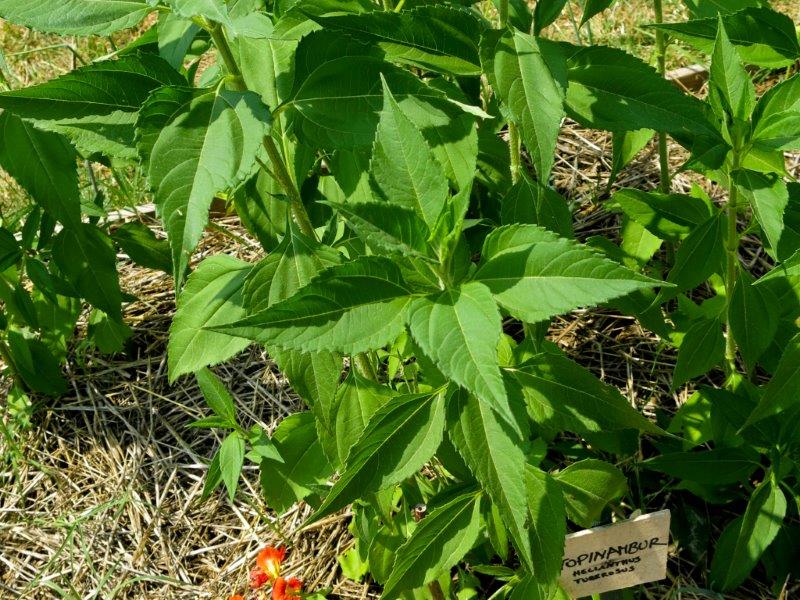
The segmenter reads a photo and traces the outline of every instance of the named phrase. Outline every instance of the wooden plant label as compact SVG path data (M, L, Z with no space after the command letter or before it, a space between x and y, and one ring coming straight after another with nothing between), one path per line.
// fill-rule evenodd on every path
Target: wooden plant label
M628 587L665 578L668 551L670 514L668 509L611 525L594 528L567 535L565 545L565 551L560 582L564 589L575 599L594 594Z

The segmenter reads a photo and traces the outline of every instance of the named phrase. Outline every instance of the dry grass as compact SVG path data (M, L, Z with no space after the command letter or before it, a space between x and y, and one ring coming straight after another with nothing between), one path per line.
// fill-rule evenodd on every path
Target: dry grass
M246 471L242 491L232 504L222 493L200 502L208 461L221 440L216 432L188 428L189 424L209 412L193 378L185 378L171 386L166 379L166 337L174 306L170 277L122 263L122 285L141 299L128 307L124 316L135 332L128 356L106 357L76 350L67 368L72 392L40 410L33 429L13 444L0 443L3 460L0 481L0 598L218 598L245 587L255 553L264 544L281 542L289 545L288 574L302 578L313 589L331 587L340 598L369 598L363 586L339 579L336 557L348 547L347 514L334 515L305 533L298 530L310 511L305 503L280 516L270 512L260 499L258 476L254 468ZM254 347L216 371L236 399L238 411L245 423L258 423L271 432L282 418L301 409L300 403L264 352ZM197 257L226 252L255 261L257 244L232 246L229 238L210 233ZM223 224L246 236L234 221Z

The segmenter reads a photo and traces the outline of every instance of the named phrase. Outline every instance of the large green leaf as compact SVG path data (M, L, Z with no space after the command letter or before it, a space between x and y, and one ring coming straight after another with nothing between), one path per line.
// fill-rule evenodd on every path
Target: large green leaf
M543 29L557 20L566 5L567 0L537 0L534 10L533 18L534 22L534 29L533 33L538 36Z
M177 15L189 19L200 16L215 22L228 25L232 25L228 11L224 0L166 0L166 4L170 6Z
M748 370L752 371L755 367L756 362L767 349L771 343L778 329L778 313L776 309L778 301L774 294L765 286L753 286L750 277L740 272L736 282L729 306L729 323L732 332Z
M771 270L757 281L756 280L755 285L759 285L785 278L790 278L800 276L800 251L797 252Z
M58 396L65 393L68 389L67 383L62 374L58 359L53 354L44 343L38 340L25 338L21 333L11 329L6 334L9 356L14 370L30 390L53 396Z
M644 62L620 50L602 46L580 47L561 44L567 53L568 82L566 101L567 112L571 117L588 126L613 131L647 129L669 132L684 144L700 137L721 141L719 134L706 116L703 104L695 98L685 95Z
M503 226L488 236L484 246L483 256L488 258L477 271L475 278L490 289L498 303L513 315L527 322L542 321L582 306L597 305L628 294L634 291L659 286L660 282L625 268L587 247L571 240L560 238L555 234L534 225ZM495 253L494 248L502 249Z
M642 463L646 468L661 472L677 478L709 485L722 485L735 483L744 480L759 467L757 452L740 448L720 448L711 450L696 452L681 452L665 454L647 460Z
M760 99L753 114L753 125L752 142L758 148L769 150L788 150L800 148L800 73L772 87Z
M119 111L136 113L154 89L167 85L186 86L186 80L165 61L156 55L148 54L133 54L124 56L117 60L107 60L87 65L58 78L35 86L0 93L0 108L6 109L23 118L45 121L72 120L98 115L108 115Z
M320 439L324 446L330 446L335 448L337 460L330 460L335 465L344 465L353 446L353 441L360 438L367 426L371 417L377 410L397 393L389 387L366 379L358 374L355 369L351 368L345 381L340 384L326 416L332 425L332 439Z
M131 221L121 225L113 231L112 238L128 256L135 263L146 268L160 270L168 273L172 273L172 265L169 244L165 239L159 239L149 227L140 221Z
M701 200L692 196L677 194L664 194L656 192L647 192L632 188L624 188L613 195L608 205L611 209L619 210L636 222L661 239L677 242L686 237L694 228L708 220L713 214L710 206Z
M553 476L563 490L567 513L572 521L583 527L591 527L600 517L602 512L608 504L624 495L628 489L626 477L619 469L609 463L594 459L586 459L572 464Z
M580 24L583 25L588 22L591 18L609 8L616 0L586 0L584 7L584 12Z
M192 101L187 111L163 129L153 148L150 163L149 180L156 193L156 201L167 231L172 249L176 289L180 290L189 260L201 237L208 220L208 210L216 193L227 190L244 181L257 168L256 159L261 150L263 137L267 133L270 120L269 110L254 93L219 90L199 97Z
M566 65L563 55L556 46L519 31L487 31L481 43L481 60L488 79L508 110L509 118L520 127L523 141L530 154L539 181L544 183L548 181L553 164L556 144L564 111L565 91L567 87Z
M522 177L508 192L502 201L501 210L501 222L506 225L522 223L538 225L554 232L565 238L571 238L573 234L572 227L572 216L566 199L553 189L530 178L527 174L523 173Z
M44 210L67 227L74 228L80 226L80 203L77 172L76 153L62 136L38 130L32 125L8 112L3 112L0 116L0 166L22 186Z
M526 458L523 448L524 440L520 434L504 421L485 403L466 393L456 392L450 400L448 410L448 434L454 445L475 477L499 509L503 520L510 532L521 561L528 569L533 570L534 564L526 483L523 476L526 466Z
M730 14L749 7L758 7L763 4L762 0L683 0L693 18L716 18L718 14Z
M1 273L17 263L23 256L22 248L12 232L5 228L0 227L0 273Z
M215 328L219 331L284 348L311 351L323 350L356 353L381 347L395 338L403 331L406 318L406 309L412 298L412 292L403 279L399 270L391 261L378 257L363 257L354 261L330 268L292 297L240 321Z
M514 421L509 412L507 395L498 362L497 347L502 331L500 314L489 290L481 283L469 282L456 289L451 289L415 300L410 306L408 320L412 335L425 354L431 358L443 374L475 395L509 421Z
M537 422L562 430L567 430L579 433L637 429L644 432L657 433L661 430L642 416L614 387L602 382L586 369L562 355L543 353L534 357L519 367L510 371L520 383L532 418Z
M676 254L675 263L668 276L668 281L677 286L672 290L667 290L667 294L691 289L702 283L710 276L715 273L721 272L725 263L725 249L724 242L726 219L721 213L712 217L694 229L681 244Z
M207 329L213 326L228 322L244 316L245 312L242 303L242 287L251 268L250 264L223 254L205 259L189 278L187 284L178 298L178 307L170 329L168 349L169 380L174 381L177 377L226 360L247 347L249 343L247 339L221 334Z
M800 56L800 44L791 18L768 8L752 7L721 17L730 40L736 47L745 62L764 67L778 68L790 65ZM708 54L712 53L717 34L719 18L715 17L681 23L654 25L650 26L660 29Z
M311 409L315 419L319 440L330 463L336 463L338 456L338 450L333 443L335 426L335 397L343 366L342 357L336 353L328 352L303 353L295 350L283 350L272 348L269 353L275 360L280 370L286 377L294 390L306 403Z
M745 70L738 54L730 41L723 25L718 28L712 55L712 60L709 74L710 92L710 99L712 106L719 102L723 106L725 112L741 122L746 122L749 118L756 103L755 88L749 75Z
M34 121L37 127L47 131L60 134L69 139L82 155L102 154L106 156L131 161L138 158L135 141L135 126L138 114L134 112L116 111L109 114L84 117L72 119L64 118L57 121L39 120Z
M136 114L136 120L134 138L138 154L145 162L149 161L152 151L162 130L176 118L186 111L196 92L194 88L175 86L163 86L153 91Z
M409 539L397 549L395 561L391 574L384 588L381 598L387 600L400 597L402 591L419 587L436 578L439 574L457 564L478 540L481 528L480 507L481 494L470 492L461 495L432 511L414 531Z
M430 394L402 395L391 399L374 413L365 430L350 452L343 472L317 511L309 518L310 523L340 509L369 492L376 492L396 484L413 475L432 457L442 441L445 419L444 400L442 392Z
M199 25L189 19L181 17L174 12L160 14L157 29L159 55L177 70L181 69L188 51L201 29Z
M435 159L422 134L410 120L405 116L383 79L384 101L377 132L371 165L371 173L378 193L388 202L397 204L415 211L432 230L444 207L449 190L448 181L441 167Z
M53 242L53 258L65 277L84 298L94 306L102 310L117 321L121 320L121 305L122 297L116 265L116 252L113 242L101 229L89 224L84 224L78 227L62 230Z
M92 34L107 35L119 30L134 26L153 10L153 6L146 0L38 0L34 2L27 0L0 0L0 17L13 23L27 26L37 30L65 35L69 34L86 35Z
M772 256L776 256L784 229L784 213L789 203L789 194L786 184L780 176L763 174L752 171L740 170L733 174L734 183L750 205L763 233L765 245Z
M329 203L359 236L375 250L400 256L413 256L431 259L431 251L427 242L430 232L424 221L413 210L387 202L372 202L354 203Z
M278 247L254 266L245 283L243 294L244 305L248 314L254 314L290 297L306 285L323 270L339 263L341 258L338 252L313 240L299 231L296 226L292 224Z
M764 390L762 398L746 422L745 427L770 416L778 414L791 408L800 403L800 333L791 339L781 358L776 371Z
M314 18L327 30L340 31L358 38L375 43L385 52L388 60L459 76L478 75L480 71L477 43L484 25L472 12L452 6L442 5L423 5L412 10L399 12L376 11L357 15L337 15Z
M379 48L361 43L337 32L318 31L304 37L296 48L294 82L280 110L291 108L296 132L300 139L312 146L330 149L351 149L372 146L383 105L384 95L380 85L382 75L404 114L419 128L431 146L439 146L470 134L475 127L467 127L473 118L447 99L444 93L428 85L410 73L383 60L383 53Z
M750 498L745 514L728 525L720 537L712 563L709 581L714 589L725 592L731 591L743 583L780 530L786 513L787 501L783 492L776 483L769 479L762 482L755 490Z
M676 389L694 377L704 374L720 363L724 357L725 347L725 339L723 335L722 324L719 318L700 319L690 327L681 343L673 376L672 388Z
M554 583L561 571L564 548L564 537L566 533L566 521L565 500L561 488L554 478L532 465L526 464L524 474L530 520L529 529L533 555L534 577L541 583Z
M261 461L261 482L262 492L269 507L279 513L287 511L297 502L322 489L325 481L330 477L332 470L326 458L319 441L313 415L309 412L301 412L289 416L282 420L272 436L272 440L284 462L267 459Z

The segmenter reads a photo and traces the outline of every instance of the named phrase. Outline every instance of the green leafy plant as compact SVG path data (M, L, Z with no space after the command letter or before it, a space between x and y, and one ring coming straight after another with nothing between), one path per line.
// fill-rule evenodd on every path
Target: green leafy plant
M568 3L496 1L496 14L482 3L372 0L214 0L29 2L0 0L0 16L20 24L64 34L109 34L157 12L157 23L129 47L48 83L0 93L2 118L65 149L54 172L74 179L74 151L109 162L134 159L145 172L168 237L168 249L134 226L115 238L133 260L172 272L179 301L169 340L169 379L194 374L213 414L194 424L227 432L209 468L206 495L222 484L233 498L246 460L259 465L265 500L278 512L303 499L313 506L312 523L352 504L355 547L340 559L346 571L384 585L383 597L564 597L558 586L567 522L587 528L621 506L647 508L643 479L663 487L662 473L706 500L746 498L744 514L728 525L718 543L709 580L723 592L739 585L773 542L789 535L787 494L796 496L798 401L798 188L785 182L784 150L800 149L800 96L793 76L758 98L742 61L779 68L800 57L795 28L787 42L786 17L760 6L708 17L712 2L691 2L694 21L659 25L660 71L619 49L554 41L542 35ZM693 195L669 194L667 168L662 193L622 189L607 204L622 215L622 246L607 239L575 240L569 204L549 184L563 118L615 134L615 173L658 131L663 153L668 135L688 151L686 166L730 190L722 208L697 187ZM550 319L575 309L607 305L632 315L679 350L673 388L713 373L671 421L669 436L618 393L545 339ZM63 228L53 241L51 271L97 308L118 326L122 297L114 272L113 243L103 229L81 217L80 203L30 190L42 211ZM227 360L253 342L263 344L308 407L269 432L241 425L234 399L208 368ZM266 252L254 265L222 254L192 262L215 198L225 198ZM683 93L662 77L666 33L712 53L709 99L705 102ZM749 233L758 234L776 268L762 276L743 267L738 248ZM16 274L41 251L7 233L9 288L24 289ZM583 22L613 3L586 1ZM31 150L16 174L22 185L37 153ZM672 259L657 255L663 241L678 249ZM636 475L639 489L628 491L626 474ZM22 385L31 385L11 359ZM737 220L752 215L742 233Z

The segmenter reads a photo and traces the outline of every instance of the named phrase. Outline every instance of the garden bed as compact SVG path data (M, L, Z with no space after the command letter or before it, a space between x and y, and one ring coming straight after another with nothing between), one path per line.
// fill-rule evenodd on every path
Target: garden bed
M312 511L304 502L282 515L276 515L261 501L257 470L246 469L240 493L232 503L220 491L201 501L209 460L221 440L214 432L188 427L209 410L193 377L187 377L170 386L166 372L166 341L175 306L171 277L138 267L123 258L121 270L123 288L139 297L124 312L134 332L125 353L108 358L78 345L67 364L71 392L56 401L43 399L32 429L10 445L0 440L0 454L15 456L0 478L0 596L40 599L45 597L162 598L218 598L245 586L256 553L264 544L289 544L286 572L308 583L309 589L332 588L331 598L377 598L380 592L343 576L336 557L353 545L348 528L350 514L347 510L303 530L302 524ZM676 354L633 318L606 309L579 310L553 321L548 337L583 366L614 387L652 419L659 412L673 413L691 394L691 387L669 392ZM554 175L555 187L572 203L577 237L584 239L594 235L617 236L618 217L600 207L610 167L610 136L567 123L562 132ZM252 347L215 371L237 400L237 411L271 431L283 417L302 409L302 404L264 351ZM646 597L713 598L697 580L703 568L683 556L681 548L671 547L668 581L644 586ZM221 252L254 262L262 250L233 216L219 222L240 240L210 231L194 260ZM653 143L620 176L615 186L654 189L658 181L658 158ZM724 596L733 600L770 599L768 588L752 587ZM694 178L680 173L674 180L675 191L688 191ZM649 510L671 508L668 495L654 495ZM800 176L800 156L791 157L788 168ZM764 260L754 239L749 261ZM783 596L788 599L800 591L797 584ZM675 146L672 155L679 165L681 150Z

